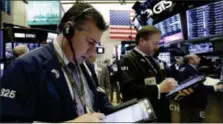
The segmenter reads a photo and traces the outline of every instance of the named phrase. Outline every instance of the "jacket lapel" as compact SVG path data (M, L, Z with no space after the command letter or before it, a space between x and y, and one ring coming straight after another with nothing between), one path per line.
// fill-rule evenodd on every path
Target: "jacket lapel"
M71 101L73 101L71 97L71 96L65 77L61 68L61 66L58 61L55 53L53 44L49 44L51 45L46 46L48 50L48 53L44 54L46 59L46 60L43 64L47 71L47 75L49 76L50 80L52 80L54 85L55 85L55 87L59 93L61 98L66 101L68 102L66 103L74 103ZM70 106L72 106L71 104Z
M149 73L155 73L153 74L157 73L153 71L151 65L146 61L149 61L144 58L146 57L144 57L136 51L134 49L132 53L134 55L132 56L137 56L137 61L141 61L139 63L141 64L139 66L141 71L142 69L144 72L148 72L149 70Z

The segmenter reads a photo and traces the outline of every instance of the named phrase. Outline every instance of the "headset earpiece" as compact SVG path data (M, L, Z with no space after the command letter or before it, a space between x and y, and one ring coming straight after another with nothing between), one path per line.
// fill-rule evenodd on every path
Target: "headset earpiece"
M74 25L72 22L68 22L70 23L66 23L63 28L63 35L69 40L67 41L71 41L72 38L75 32Z

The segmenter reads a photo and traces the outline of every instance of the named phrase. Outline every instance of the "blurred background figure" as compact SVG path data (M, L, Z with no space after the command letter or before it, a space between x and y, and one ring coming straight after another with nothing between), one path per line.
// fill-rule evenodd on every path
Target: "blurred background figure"
M110 93L111 85L110 80L109 69L108 69L110 64L110 60L109 59L105 59L103 63L98 63L98 69L97 67L98 74L99 84L105 91L108 96Z
M97 62L96 60L96 56L90 56L88 60L89 60L89 61L93 67L95 72L96 73L91 75L95 78L97 78L98 82L101 88L102 87L105 91L108 96L110 92L110 77L108 67L110 65L110 61L111 60L107 59L103 62Z
M29 52L29 48L25 45L20 45L16 46L13 50L13 54L15 58L17 58Z

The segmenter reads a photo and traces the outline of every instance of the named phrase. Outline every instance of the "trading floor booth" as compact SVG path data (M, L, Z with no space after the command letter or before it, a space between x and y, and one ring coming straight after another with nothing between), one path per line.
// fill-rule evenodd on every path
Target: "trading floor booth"
M1 41L0 47L2 47L0 54L2 59L2 63L4 63L5 70L9 64L13 61L14 58L13 53L13 49L18 45L26 45L29 49L31 51L36 49L44 44L52 42L56 38L57 34L56 32L41 29L27 28L7 28L2 32L3 36Z

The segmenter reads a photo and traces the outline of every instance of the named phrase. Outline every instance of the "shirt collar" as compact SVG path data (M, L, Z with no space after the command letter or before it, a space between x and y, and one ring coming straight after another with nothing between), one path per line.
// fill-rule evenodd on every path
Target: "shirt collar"
M55 38L53 42L54 46L56 51L62 59L64 62L66 66L67 64L68 66L69 62L66 56L62 50L57 40L57 38Z
M137 47L135 47L134 50L144 57L149 56L143 52Z

